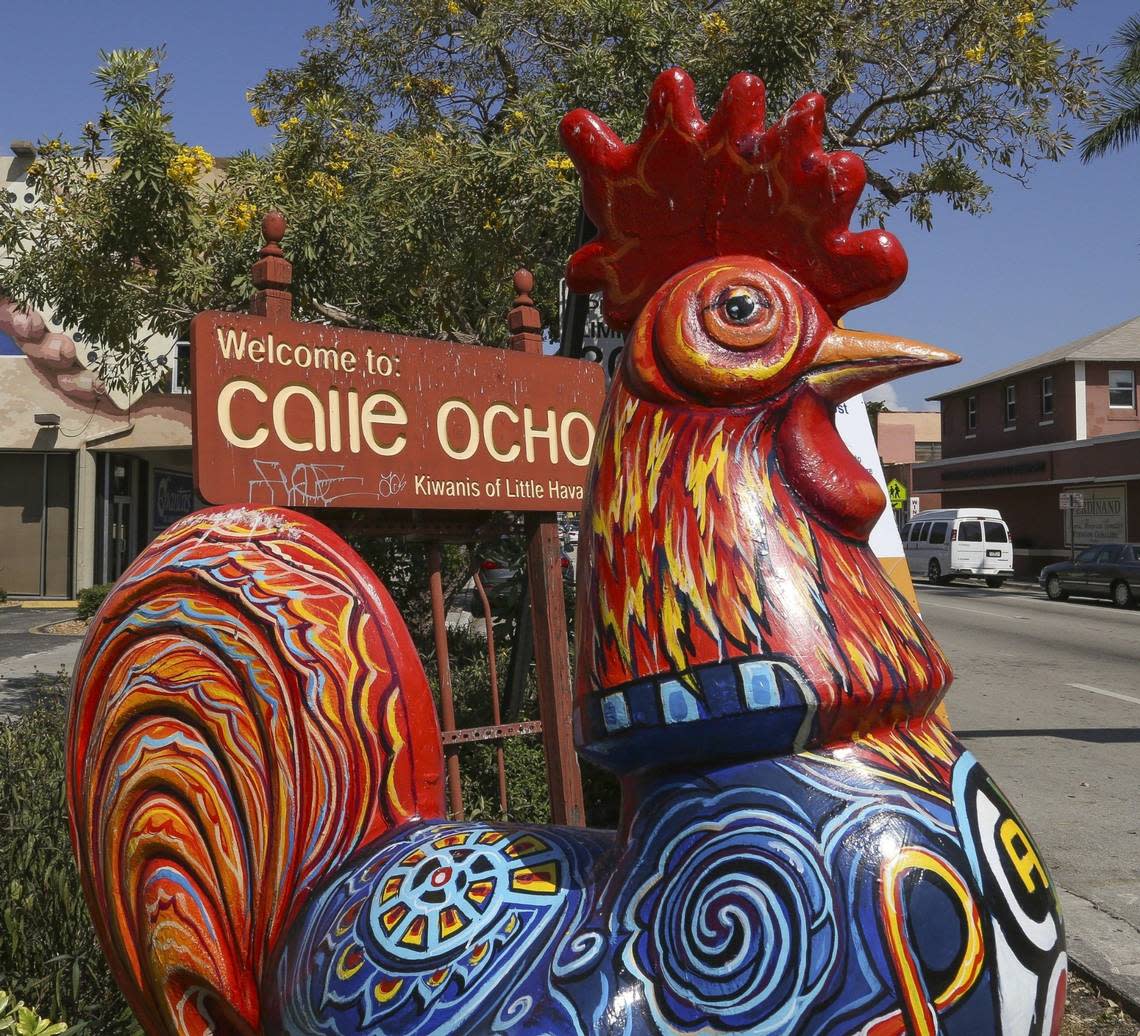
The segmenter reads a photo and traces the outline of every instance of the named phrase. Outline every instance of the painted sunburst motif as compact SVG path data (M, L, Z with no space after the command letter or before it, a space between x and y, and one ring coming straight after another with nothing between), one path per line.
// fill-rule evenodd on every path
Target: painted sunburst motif
M504 905L519 895L547 897L559 895L565 865L558 850L538 836L491 829L482 831L454 831L423 842L394 862L378 879L370 907L370 927L379 945L399 959L420 963L426 958L448 957L458 949L470 949L476 957L487 950L477 945L477 940L502 919Z

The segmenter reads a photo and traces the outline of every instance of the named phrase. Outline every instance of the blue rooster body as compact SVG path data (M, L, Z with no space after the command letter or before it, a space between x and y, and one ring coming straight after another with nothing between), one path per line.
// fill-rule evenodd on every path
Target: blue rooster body
M1052 1020L1064 999L1062 933L1048 881L1027 840L1021 848L1030 870L1011 869L993 832L1020 823L972 757L954 747L941 730L931 729L897 737L898 758L935 744L952 759L950 784L931 781L932 771L872 769L843 749L675 773L644 782L626 835L562 828L439 822L407 825L363 853L313 897L288 934L271 975L271 1031L295 1033L399 1033L640 1034L663 1033L849 1034L917 1032L899 997L909 982L919 998L943 1004L929 1030L952 1036L1040 1031L1033 1018ZM898 871L896 895L884 896L881 865L904 849L916 862ZM991 909L970 914L974 901Z

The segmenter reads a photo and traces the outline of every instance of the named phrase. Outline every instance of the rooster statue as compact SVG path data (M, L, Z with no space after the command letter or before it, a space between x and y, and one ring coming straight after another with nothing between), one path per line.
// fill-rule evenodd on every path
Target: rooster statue
M438 725L424 670L391 599L349 547L309 517L277 509L213 508L183 519L157 538L126 573L93 621L75 678L67 779L75 846L98 934L131 1005L148 1033L828 1034L832 1036L1056 1036L1065 1004L1066 958L1055 892L1037 849L1006 799L935 713L952 673L928 630L884 574L866 540L886 501L835 432L834 409L849 396L895 377L956 359L927 345L840 328L845 311L887 295L903 281L907 259L891 234L848 229L866 175L858 157L822 150L824 99L808 94L768 127L762 81L738 74L706 124L685 73L669 69L655 82L640 139L627 146L595 114L575 110L561 124L598 236L572 256L567 276L575 291L602 291L608 321L629 332L623 362L603 412L583 523L575 732L581 753L620 776L624 808L619 832L445 820Z

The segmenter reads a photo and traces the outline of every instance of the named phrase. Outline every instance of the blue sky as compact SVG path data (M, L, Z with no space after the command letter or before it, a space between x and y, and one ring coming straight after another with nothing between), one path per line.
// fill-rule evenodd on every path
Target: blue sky
M963 354L960 366L911 378L895 385L900 404L924 408L927 395L1140 314L1140 146L1085 167L1074 157L1037 167L1029 189L997 177L990 214L977 218L939 208L932 234L897 217L890 225L909 251L911 272L907 282L892 298L851 315L850 325L923 339ZM100 99L91 77L100 49L167 44L167 69L177 77L171 98L178 136L220 155L267 146L272 131L253 126L244 94L269 67L290 65L301 48L305 29L329 20L331 8L320 0L278 0L274 4L211 0L182 3L153 0L39 0L35 3L5 4L3 57L0 61L0 147L15 139L36 139L60 133L74 139L84 120L98 113ZM1084 0L1075 11L1055 14L1050 31L1072 46L1104 45L1124 19L1140 10L1137 0Z

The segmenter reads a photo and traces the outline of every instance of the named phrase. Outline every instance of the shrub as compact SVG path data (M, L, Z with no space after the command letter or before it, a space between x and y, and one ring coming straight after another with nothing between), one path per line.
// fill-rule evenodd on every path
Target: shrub
M0 726L0 986L47 1015L74 1023L68 1032L122 1034L139 1031L113 979L95 935L81 890L70 843L64 784L64 735L66 724L66 689L61 681L42 684L36 706L16 720Z
M69 1031L65 1023L54 1023L42 1018L33 1010L0 989L0 1036L58 1036Z
M114 585L113 583L104 583L80 590L77 596L78 607L76 616L81 620L86 620L93 617Z

